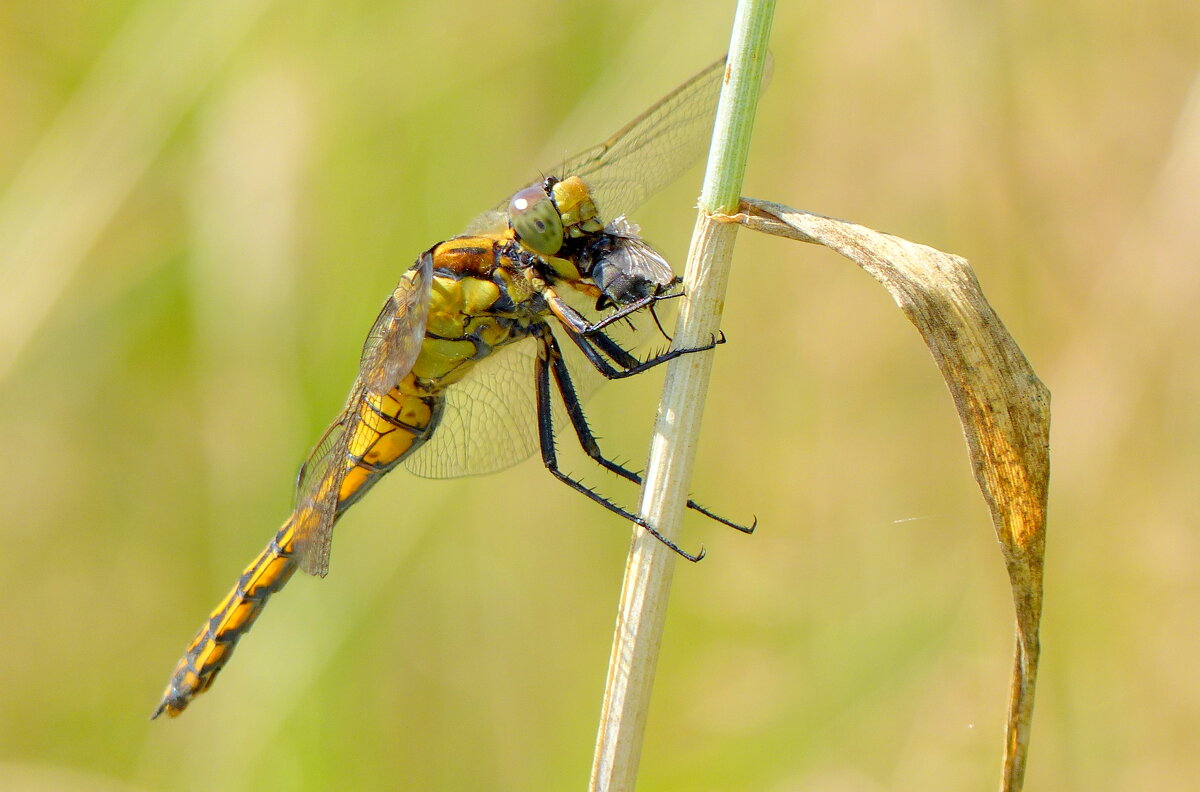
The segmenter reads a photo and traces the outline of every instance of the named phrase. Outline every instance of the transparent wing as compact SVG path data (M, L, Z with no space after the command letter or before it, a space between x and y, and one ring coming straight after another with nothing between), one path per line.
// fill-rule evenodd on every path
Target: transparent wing
M561 178L577 176L583 179L590 189L602 218L611 218L632 212L646 200L673 181L705 153L714 123L719 92L725 71L725 58L721 58L678 87L603 143L566 160L549 172Z
M470 222L464 231L464 235L483 235L504 230L508 222L503 206L507 206L507 199L501 207L490 209L479 215Z
M496 351L478 363L468 376L446 391L441 419L427 441L404 461L405 468L417 475L428 478L445 478L492 473L514 465L532 455L538 448L534 385L534 363L537 352L537 341L527 339Z
M293 517L301 568L311 574L323 576L328 572L332 534L344 479L351 464L349 454L355 432L363 429L358 409L367 394L383 395L408 374L419 355L427 321L432 281L432 256L428 252L406 271L382 308L364 343L359 374L346 405L338 418L329 426L300 469L297 479Z
M527 339L496 351L478 363L468 376L447 390L442 417L428 441L404 461L404 465L416 475L428 478L448 478L497 472L520 462L539 451L533 363L537 353L537 340ZM553 327L579 398L585 402L606 381L558 327ZM637 324L625 322L606 328L605 332L624 348L635 353L654 344L656 337L662 346L668 343L658 332L653 318L645 311L631 317ZM557 390L552 385L552 400L555 435L574 436ZM561 295L586 315L585 298L572 292Z
M606 258L607 266L632 278L645 280L657 284L669 284L676 275L669 263L654 249L639 236L640 228L621 214L608 224L605 230L624 239L623 243L615 247Z
M297 479L293 515L301 568L309 574L324 576L328 570L333 526L336 519L338 498L346 470L347 449L352 432L350 428L357 415L349 404L336 421L329 426L300 469ZM358 401L352 396L351 405Z
M365 341L360 361L360 377L369 392L378 395L386 393L411 370L419 354L426 326L431 295L433 256L425 252L418 261L403 274L398 284L384 305Z
M580 176L588 186L602 218L610 218L633 211L651 196L673 181L704 154L714 122L719 91L726 64L723 57L681 85L604 142L565 160L543 173L561 178ZM481 233L504 227L507 198L468 224L466 234Z
M679 176L704 153L715 117L716 106L725 68L724 57L682 84L606 141L567 160L547 172L561 178L580 176L588 185L602 217L614 218L628 213ZM470 375L447 390L445 409L437 428L427 442L403 463L418 476L444 478L493 472L518 463L538 450L534 385L535 340L527 340L498 351L478 363ZM605 381L556 327L555 331L581 400L589 396ZM630 323L605 329L621 346L632 352L656 335L654 319L642 312ZM631 259L628 266L661 269L666 263L653 259L636 244L637 227L625 221L631 243L621 248ZM467 233L491 232L504 227L507 199L469 224ZM558 396L554 397L556 434L569 427Z

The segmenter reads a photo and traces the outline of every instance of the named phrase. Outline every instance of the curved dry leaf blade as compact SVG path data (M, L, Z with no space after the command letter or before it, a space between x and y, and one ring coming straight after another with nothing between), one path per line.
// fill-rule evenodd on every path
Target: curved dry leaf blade
M952 395L968 445L974 474L989 508L1004 555L1016 609L1017 644L1011 683L1002 790L1017 792L1023 784L1040 647L1038 634L1042 603L1043 560L1049 469L1050 394L985 298L974 274L965 259L860 226L764 201L743 198L740 214L730 219L755 230L825 246L857 263L888 290L900 308L917 328L935 360Z

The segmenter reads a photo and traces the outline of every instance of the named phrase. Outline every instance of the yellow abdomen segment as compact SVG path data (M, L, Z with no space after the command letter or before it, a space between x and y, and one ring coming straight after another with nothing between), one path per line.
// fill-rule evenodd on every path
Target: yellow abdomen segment
M165 714L174 717L183 711L194 696L206 690L232 654L237 643L255 622L270 596L285 585L297 569L296 527L312 517L308 514L296 511L285 523L267 546L244 571L233 588L217 606L194 637L174 671L153 717ZM364 396L356 413L358 419L345 461L332 463L348 466L339 490L337 510L339 514L360 497L395 464L422 442L433 419L436 399L428 396L406 395L395 389L383 397Z
M293 523L290 518L268 545L243 573L232 590L218 606L191 642L175 669L158 707L152 716L156 718L163 713L173 717L183 711L193 696L207 689L230 656L238 640L252 626L271 594L283 587L296 570Z

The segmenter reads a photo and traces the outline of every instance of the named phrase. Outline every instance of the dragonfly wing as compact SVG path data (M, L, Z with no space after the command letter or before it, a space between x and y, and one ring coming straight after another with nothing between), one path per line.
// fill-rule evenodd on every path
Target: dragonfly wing
M565 161L549 172L561 178L578 176L589 186L601 217L610 218L630 213L650 197L676 179L706 151L714 123L719 92L725 71L725 59L722 58L692 77L604 142Z
M406 271L384 305L365 341L360 361L360 377L370 394L381 395L386 393L408 374L419 355L428 317L432 283L432 254L427 252L411 267Z
M577 175L588 185L602 219L630 213L650 197L676 179L705 153L714 123L720 86L725 72L725 61L723 57L681 85L604 142L568 158L544 173L562 179ZM466 233L482 233L506 226L507 199L475 218Z
M448 478L497 472L521 462L539 451L534 374L538 342L529 338L496 351L477 363L469 375L446 390L442 415L430 439L403 462L410 472L426 478ZM597 371L559 327L552 325L578 397L585 403L607 380ZM604 330L623 348L635 352L657 338L664 343L652 317L643 311L632 318L637 324L623 321ZM556 436L572 431L560 396L552 385L553 422ZM587 297L569 292L561 295L584 315L588 315Z
M496 351L477 363L468 376L445 391L442 413L435 430L424 444L404 461L404 465L416 475L428 478L447 478L491 473L514 465L530 456L538 447L534 389L534 364L538 345L530 338Z
M671 182L704 154L713 124L726 62L723 57L684 83L606 141L569 159L547 172L562 178L579 175L589 187L603 218L615 218L628 213ZM533 364L537 349L534 341L522 341L482 359L469 376L446 391L444 411L434 435L404 462L418 476L442 478L489 473L514 465L538 450ZM625 221L628 243L619 247L619 254L630 258L624 265L653 274L655 283L671 279L668 265L637 237L637 227ZM585 398L605 381L556 327L567 364L580 397ZM641 340L652 335L653 319L639 316L636 330L631 322L605 329L623 348L633 351ZM469 227L471 234L504 228L507 200L475 220ZM556 433L568 424L558 397L554 399Z
M352 432L349 427L356 419L355 411L349 405L334 423L329 426L300 469L297 479L293 513L300 565L305 572L322 577L328 572L333 525L336 519L339 494L346 471L347 449ZM357 401L352 396L351 405Z
M364 343L358 379L341 414L328 428L301 468L298 476L293 513L301 568L312 575L324 576L328 571L332 533L347 471L354 466L350 453L356 433L372 431L361 422L360 411L363 400L385 394L410 372L419 354L427 322L433 276L431 253L426 252L403 275L381 310ZM358 445L369 445L369 439L358 438Z
M503 206L507 206L507 199L505 204L501 207L490 209L479 215L470 222L463 232L465 236L485 235L501 231L506 228L508 221L507 216L503 210Z

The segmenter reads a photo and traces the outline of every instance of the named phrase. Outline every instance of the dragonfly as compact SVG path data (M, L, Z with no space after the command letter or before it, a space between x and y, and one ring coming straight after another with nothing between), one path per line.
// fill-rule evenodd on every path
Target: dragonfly
M640 526L679 555L696 562L704 553L689 554L643 519L561 470L555 444L556 431L568 423L586 455L603 469L638 485L642 476L604 456L582 411L581 367L597 373L599 382L633 376L677 357L714 348L724 336L695 348L667 348L644 358L636 357L618 331L665 300L682 295L670 263L644 240L627 214L674 179L703 154L725 68L724 58L689 79L603 143L570 158L471 223L463 234L428 248L402 276L382 308L363 345L358 372L345 405L299 469L291 515L202 625L176 666L153 717L180 715L194 697L208 689L272 596L299 570L322 577L328 572L333 524L388 472L401 464L422 477L449 477L486 473L512 465L536 452L554 477L612 512ZM750 534L756 526L733 523L688 499L687 506L723 524ZM570 365L564 347L584 364Z

